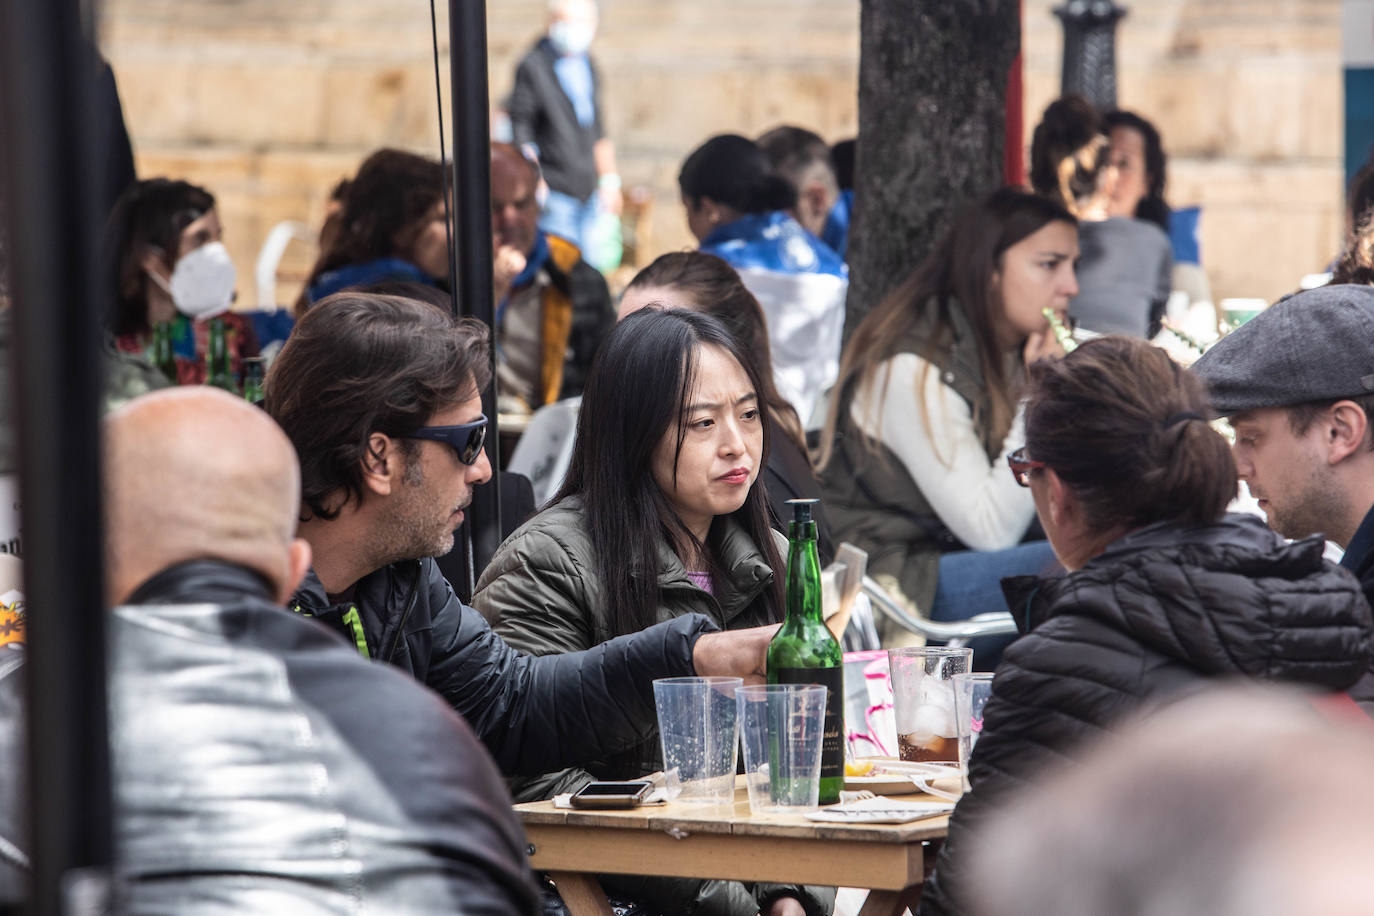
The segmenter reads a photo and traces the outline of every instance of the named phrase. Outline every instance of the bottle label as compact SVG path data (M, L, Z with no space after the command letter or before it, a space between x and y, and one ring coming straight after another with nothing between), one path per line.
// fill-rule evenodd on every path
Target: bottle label
M843 681L843 666L819 668L779 668L769 672L771 682L781 684L818 684L827 687L827 695L823 731L820 778L844 778Z

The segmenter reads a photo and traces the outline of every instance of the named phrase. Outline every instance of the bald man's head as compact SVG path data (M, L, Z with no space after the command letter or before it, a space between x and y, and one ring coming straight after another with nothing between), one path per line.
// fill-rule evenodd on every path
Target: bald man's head
M219 390L203 387L184 387L160 391L135 399L105 420L105 493L108 595L111 604L122 603L147 578L173 565L194 559L217 559L256 570L273 584L281 601L295 588L308 563L308 547L294 539L300 496L299 462L287 437L264 412Z

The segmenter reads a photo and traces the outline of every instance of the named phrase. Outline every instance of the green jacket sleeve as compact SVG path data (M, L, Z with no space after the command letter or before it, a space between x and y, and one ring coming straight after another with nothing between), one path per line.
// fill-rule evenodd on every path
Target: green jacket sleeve
M520 532L500 548L478 583L472 604L491 624L496 633L514 648L528 655L551 655L588 650L598 642L593 632L584 572L570 553L553 534L542 530Z

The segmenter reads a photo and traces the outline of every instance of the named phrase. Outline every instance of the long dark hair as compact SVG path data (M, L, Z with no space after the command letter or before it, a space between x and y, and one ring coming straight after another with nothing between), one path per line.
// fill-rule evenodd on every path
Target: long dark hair
M705 197L745 214L761 213L793 207L796 202L796 190L786 179L772 172L766 155L754 141L740 135L726 134L713 137L690 153L680 170L678 181L681 194L695 204Z
M694 309L719 320L740 345L746 359L752 362L757 375L757 389L760 399L782 430L804 455L807 449L802 424L793 406L778 392L774 380L765 316L756 298L744 285L737 272L729 263L714 255L698 251L685 251L662 255L634 276L625 290L663 288L677 291L692 301Z
M1005 187L964 209L934 250L911 275L864 318L845 347L834 391L844 395L832 397L824 433L820 465L828 463L834 444L841 409L848 410L850 401L860 389L871 390L883 362L895 355L904 333L929 310L935 310L933 338L942 345L952 343L951 303L957 300L972 326L990 405L990 415L986 420L996 442L1002 440L1010 428L1017 394L1016 380L1007 375L1005 354L997 342L997 328L1006 320L991 279L1005 250L1051 223L1063 222L1076 227L1077 219L1056 200ZM865 445L876 451L877 443L864 436Z
M111 328L116 336L150 331L148 319L147 284L151 282L143 268L143 261L149 248L159 249L170 270L178 258L181 236L185 228L215 207L215 198L205 189L181 180L153 178L135 182L120 196L111 213L104 237L102 254L111 285L113 309L110 316Z
M1238 489L1236 467L1225 439L1207 423L1212 417L1202 380L1173 361L1164 351L1132 337L1110 336L1086 342L1062 360L1041 360L1031 367L1026 414L1026 455L1051 467L1082 503L1086 523L1096 533L1124 526L1132 528L1166 520L1198 525L1215 524Z
M707 345L725 349L740 365L757 392L760 388L758 373L727 330L714 318L687 310L646 308L620 321L601 345L586 384L570 469L554 501L580 495L612 630L616 635L638 631L654 623L658 598L658 544L695 544L710 561L713 580L719 581L722 573L708 548L721 528L714 522L705 544L697 543L654 480L652 469L654 452L665 435L675 435L679 454L685 437L685 406L694 386L698 351ZM769 527L763 481L756 479L742 507L731 515L743 526L770 567L779 573L763 596L774 620L782 618L782 564ZM765 423L760 469L767 460L769 440Z
M1109 134L1115 128L1125 128L1134 130L1142 136L1144 151L1144 166L1147 178L1146 194L1138 203L1134 214L1136 218L1154 223L1168 234L1171 209L1165 199L1167 180L1167 159L1159 132L1152 123L1136 113L1124 110L1115 110L1104 115L1103 122Z

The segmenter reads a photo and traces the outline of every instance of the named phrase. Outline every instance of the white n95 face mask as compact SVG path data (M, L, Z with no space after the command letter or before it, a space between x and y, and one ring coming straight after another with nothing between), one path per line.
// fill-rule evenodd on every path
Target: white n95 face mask
M227 311L233 299L236 276L236 270L224 245L220 242L209 242L188 253L176 262L169 282L154 273L148 275L171 296L177 310L193 319L206 319Z
M549 31L549 38L555 49L561 55L565 56L586 53L595 37L596 25L590 22L565 20L551 24Z

